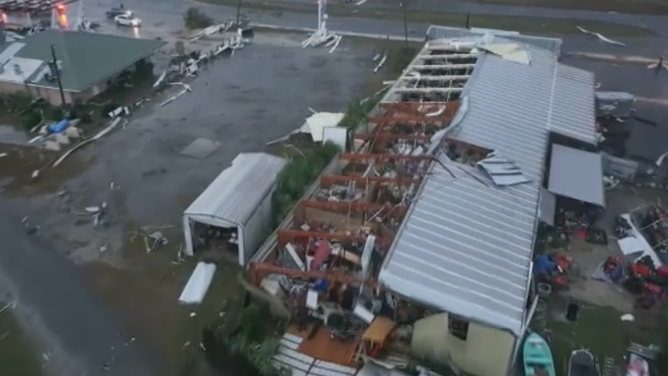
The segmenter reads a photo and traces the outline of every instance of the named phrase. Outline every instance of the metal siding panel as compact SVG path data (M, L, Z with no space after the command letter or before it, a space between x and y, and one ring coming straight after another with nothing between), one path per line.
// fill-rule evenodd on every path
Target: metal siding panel
M193 214L206 215L242 225L246 222L276 182L276 177L287 162L285 159L264 153L241 153L234 160L231 166L222 172L189 207L184 214Z
M568 147L562 145L554 144L552 150L552 154L548 186L548 190L555 194L569 197L594 204L604 206L605 202L603 183L602 160L601 155L597 153L593 153Z

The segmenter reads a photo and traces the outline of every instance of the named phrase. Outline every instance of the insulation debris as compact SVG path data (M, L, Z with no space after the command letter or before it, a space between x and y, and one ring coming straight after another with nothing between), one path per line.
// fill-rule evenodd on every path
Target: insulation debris
M620 46L625 48L626 44L610 39L599 33L589 31L579 26L576 26L577 29L583 33L595 36L602 41L607 43L610 44Z

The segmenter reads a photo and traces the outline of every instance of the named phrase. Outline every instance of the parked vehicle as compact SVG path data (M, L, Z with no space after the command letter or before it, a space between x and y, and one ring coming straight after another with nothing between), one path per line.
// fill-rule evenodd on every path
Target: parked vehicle
M531 333L525 340L523 348L523 361L526 376L556 376L554 361L549 345L545 339L536 333Z
M137 27L141 26L141 19L138 18L133 16L121 15L119 15L114 18L115 23L118 25L124 26Z
M109 18L113 19L118 16L122 16L120 15L126 16L133 17L134 13L130 10L123 8L111 8L110 10L106 11L106 16Z
M592 353L585 349L573 350L569 359L568 376L601 376L600 369Z

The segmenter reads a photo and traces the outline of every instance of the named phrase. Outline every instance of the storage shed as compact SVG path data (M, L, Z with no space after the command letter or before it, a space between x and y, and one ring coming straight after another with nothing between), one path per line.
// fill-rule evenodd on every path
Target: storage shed
M264 153L241 153L233 160L232 164L217 177L183 213L183 227L185 239L185 254L191 256L199 251L230 252L237 254L239 265L244 266L261 243L271 220L272 208L272 195L275 189L277 176L287 162L285 159Z

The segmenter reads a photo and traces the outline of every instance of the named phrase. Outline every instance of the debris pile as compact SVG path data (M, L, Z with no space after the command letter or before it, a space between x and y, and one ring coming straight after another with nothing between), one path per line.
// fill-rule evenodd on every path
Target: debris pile
M327 47L331 47L329 53L333 53L341 42L342 36L336 34L328 30L326 25L328 17L326 10L326 0L318 0L318 26L317 30L301 43L303 48L310 47L316 47L324 44Z

